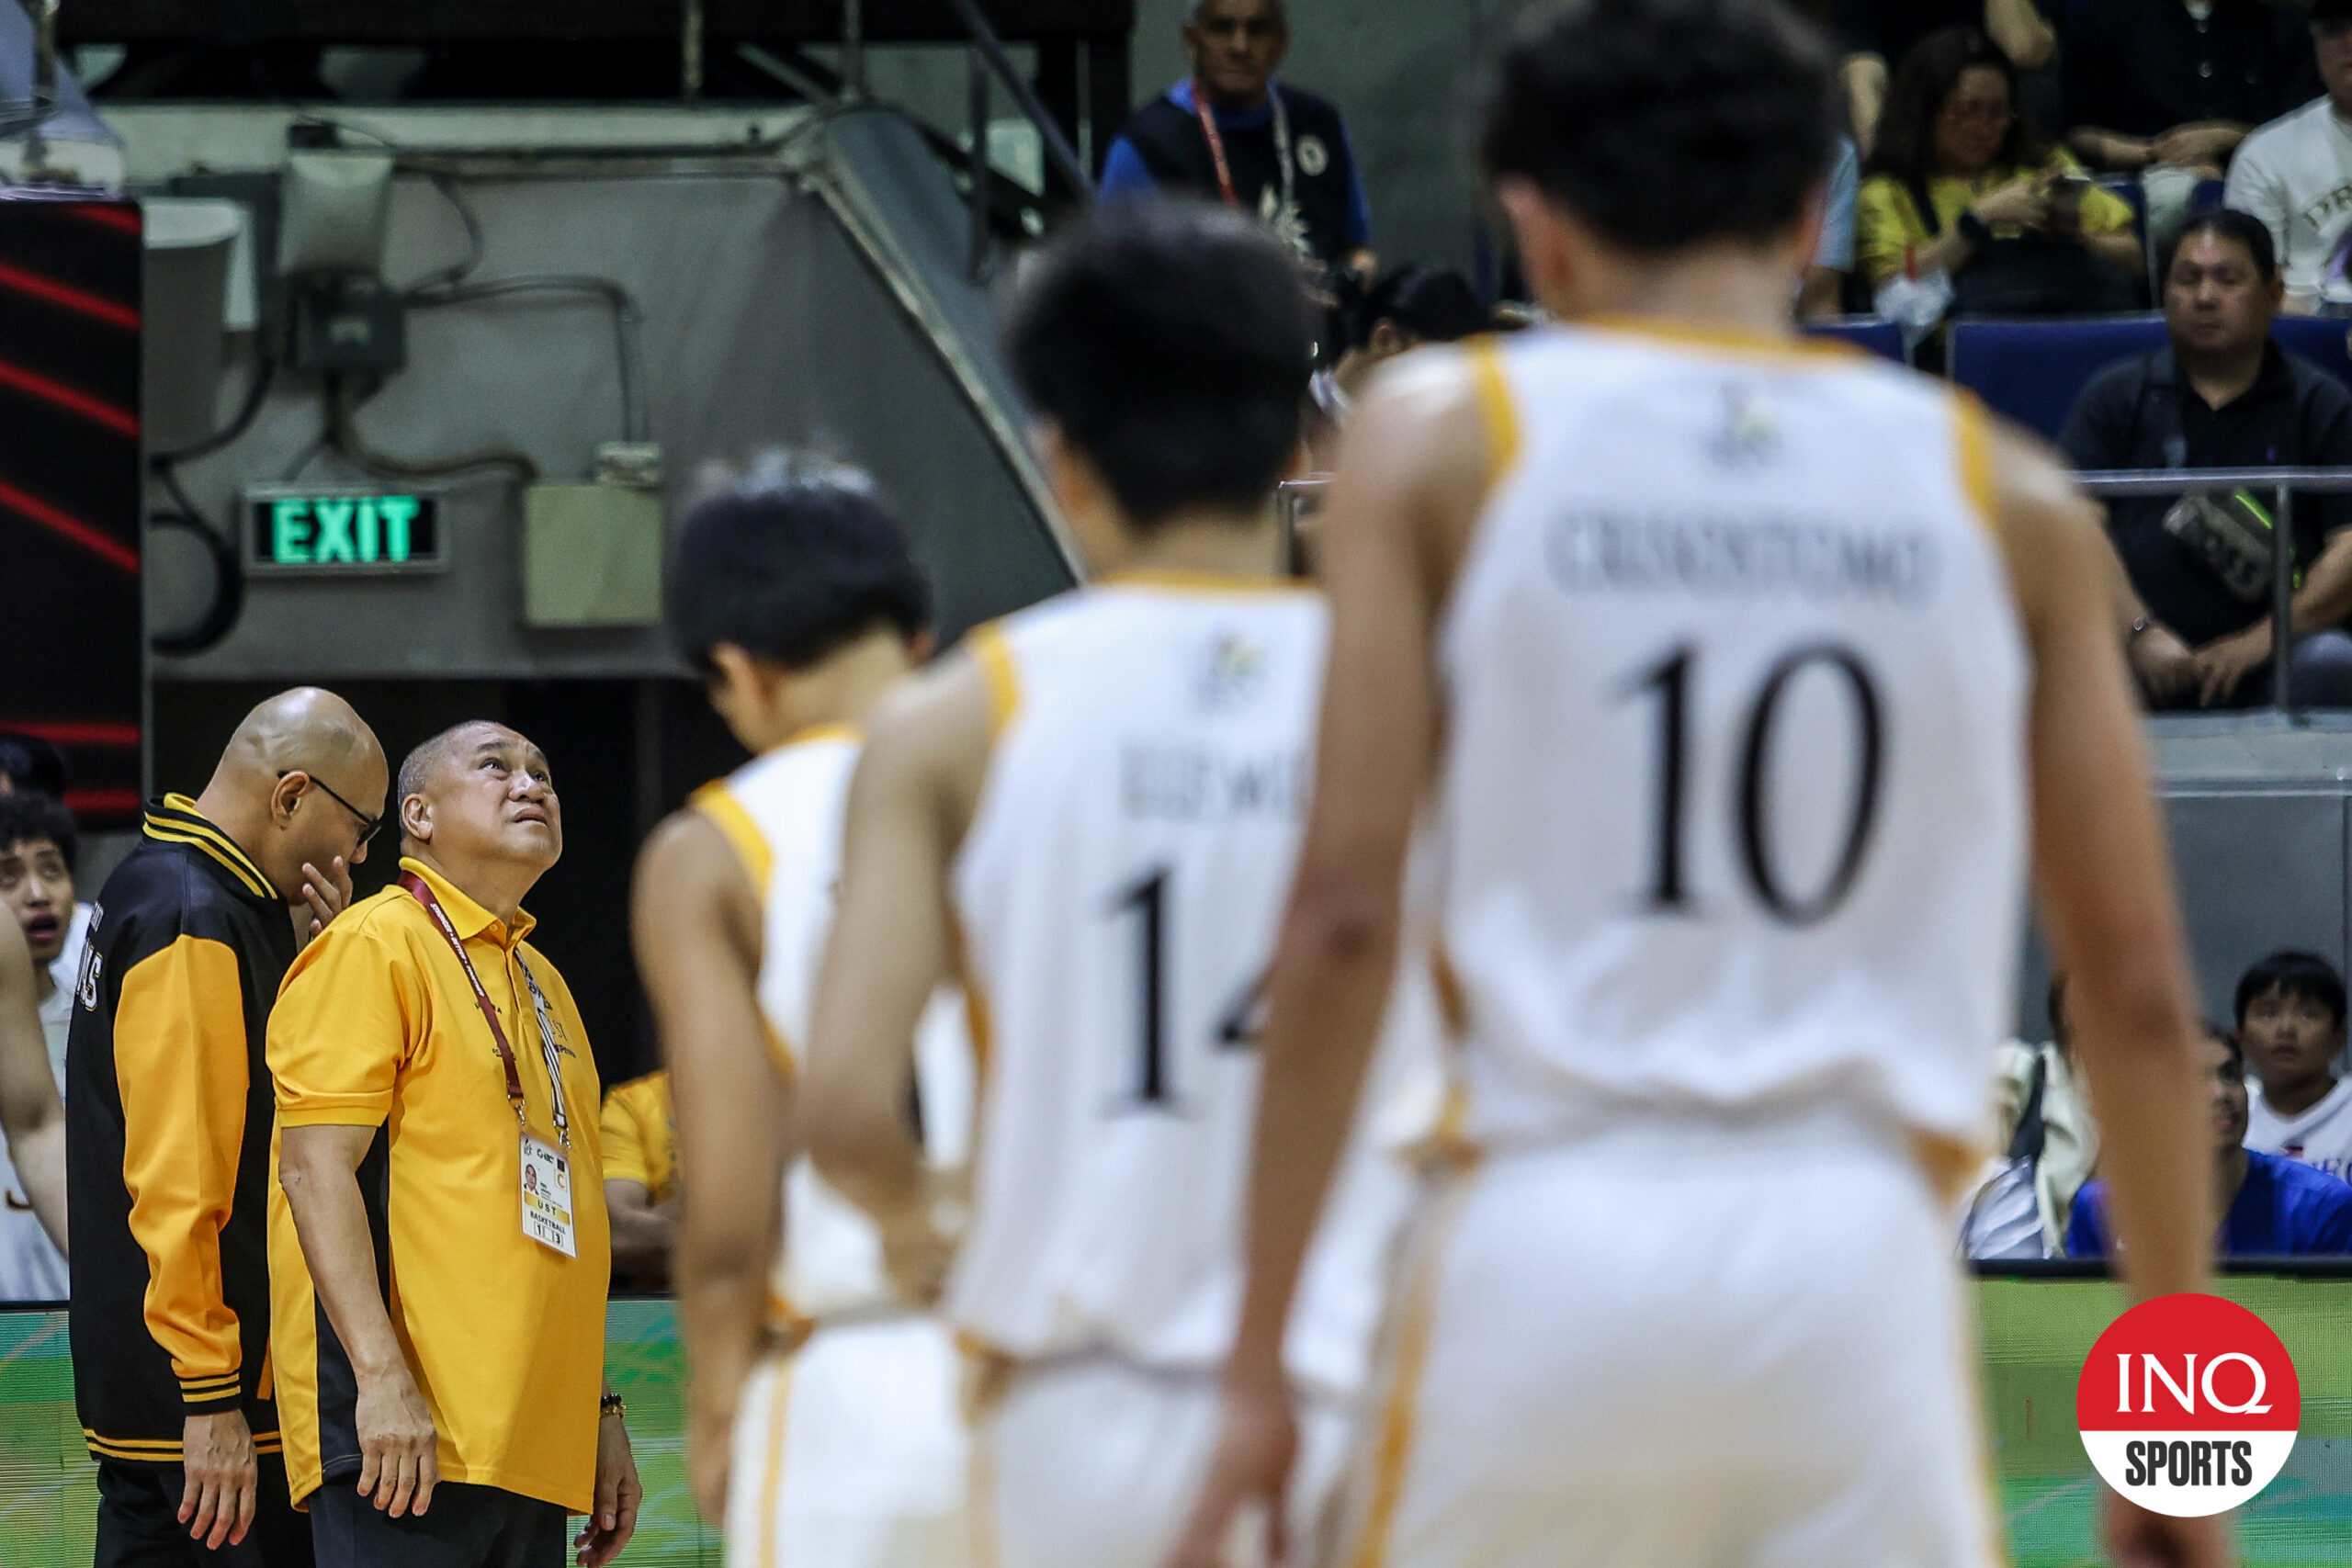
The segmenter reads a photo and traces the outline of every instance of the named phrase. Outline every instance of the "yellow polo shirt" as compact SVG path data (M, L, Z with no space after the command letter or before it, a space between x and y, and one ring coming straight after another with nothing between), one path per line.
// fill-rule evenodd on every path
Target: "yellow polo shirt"
M604 1179L634 1181L647 1188L651 1202L662 1203L676 1194L676 1137L669 1074L663 1069L613 1088L605 1097L600 1119Z
M514 1051L533 1134L556 1144L548 1077L530 993L516 966L526 964L550 1003L561 1055L578 1251L573 1259L526 1237L521 1229L521 1137L492 1037L456 955L424 906L397 884L351 908L301 953L288 972L269 1021L266 1057L276 1080L277 1128L328 1124L378 1128L377 1139L359 1172L392 1321L435 1421L442 1479L493 1486L584 1514L593 1501L610 1246L600 1178L599 1086L583 1026L563 979L524 939L536 922L522 912L510 929L431 869L403 859L433 888L461 939ZM289 1485L298 1504L327 1479L348 1484L359 1472L349 1362L322 1323L272 1146L270 1213L273 1354Z

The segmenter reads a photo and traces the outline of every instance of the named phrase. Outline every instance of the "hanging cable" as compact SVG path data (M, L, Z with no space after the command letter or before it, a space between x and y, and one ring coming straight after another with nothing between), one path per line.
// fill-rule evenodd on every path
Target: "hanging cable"
M329 419L329 446L363 469L384 478L405 479L442 478L489 468L508 468L525 485L537 480L540 471L534 458L513 447L492 447L448 458L406 459L378 452L359 434L351 416L356 405L348 400L343 378L330 375L326 379L325 395Z

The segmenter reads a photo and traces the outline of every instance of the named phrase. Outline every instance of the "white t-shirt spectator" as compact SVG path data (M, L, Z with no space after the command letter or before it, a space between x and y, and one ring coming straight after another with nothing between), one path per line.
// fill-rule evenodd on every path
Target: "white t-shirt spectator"
M2335 113L2330 98L2324 96L2256 130L2241 145L2230 167L2225 186L2225 205L2260 219L2271 231L2290 299L2352 304L2352 282L2340 252L2352 233L2352 128Z
M69 1265L33 1213L0 1138L0 1301L63 1301L69 1294ZM66 1038L92 907L77 903L63 949L49 966L53 990L39 1009L52 1070L62 1092Z
M2342 1179L2352 1179L2352 1078L2340 1079L2327 1095L2298 1116L2284 1119L2269 1109L2257 1085L2249 1095L2249 1122L2245 1145L2248 1149L2286 1156Z

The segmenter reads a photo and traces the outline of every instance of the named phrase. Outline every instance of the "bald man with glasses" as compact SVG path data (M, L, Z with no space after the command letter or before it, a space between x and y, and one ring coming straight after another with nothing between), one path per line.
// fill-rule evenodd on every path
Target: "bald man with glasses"
M310 1532L288 1501L270 1366L266 1224L274 1092L264 1053L266 1022L288 966L351 898L350 868L364 860L388 786L387 761L374 733L339 696L303 687L267 699L240 723L200 795L166 795L147 807L140 844L107 880L90 920L67 1048L68 1220L73 1258L71 1334L79 1416L99 1472L96 1568L219 1564L245 1568L309 1568Z

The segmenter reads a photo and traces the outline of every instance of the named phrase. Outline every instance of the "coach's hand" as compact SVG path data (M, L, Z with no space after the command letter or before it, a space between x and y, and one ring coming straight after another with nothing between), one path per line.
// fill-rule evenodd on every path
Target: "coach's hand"
M2105 1534L2117 1568L2231 1568L2235 1560L2226 1515L2189 1518L2167 1517L2143 1508L2110 1490L2106 1496Z
M353 901L354 885L347 863L341 855L331 860L329 870L323 874L306 861L301 869L305 879L301 891L303 903L294 908L298 950L318 936L334 918Z
M183 1447L184 1487L177 1519L209 1551L243 1542L254 1518L259 1477L255 1450L248 1423L241 1411L232 1410L216 1415L188 1416L184 1423Z
M634 1534L643 1494L623 1419L615 1412L600 1416L594 1510L575 1542L580 1568L600 1568L616 1557Z
M438 1481L435 1430L430 1410L404 1363L390 1371L357 1376L355 1419L363 1461L356 1490L391 1517L424 1514Z
M1295 1418L1288 1385L1278 1380L1269 1386L1228 1380L1225 1392L1222 1427L1201 1496L1165 1568L1225 1568L1235 1523L1254 1508L1263 1510L1267 1536L1264 1561L1278 1563L1286 1558L1284 1498L1298 1441Z

